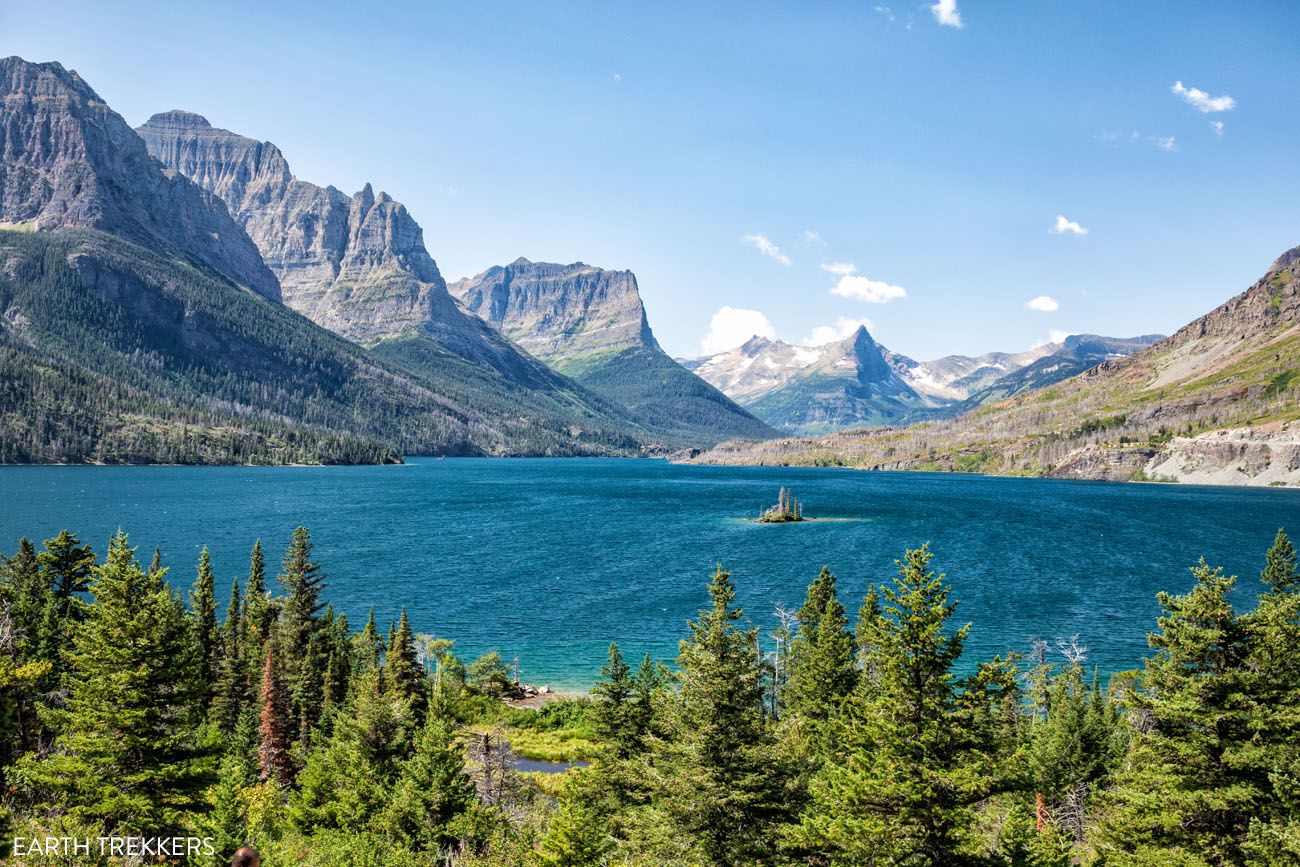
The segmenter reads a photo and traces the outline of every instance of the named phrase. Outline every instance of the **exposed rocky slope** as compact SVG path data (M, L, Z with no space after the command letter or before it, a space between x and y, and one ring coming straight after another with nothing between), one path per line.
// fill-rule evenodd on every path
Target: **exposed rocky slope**
M55 64L30 64L14 58L3 61L0 171L7 230L0 233L0 440L0 460L8 462L348 462L394 460L403 452L471 454L637 454L652 437L620 407L592 395L517 349L442 295L487 345L501 345L543 389L461 356L426 338L413 353L401 339L388 360L322 328L280 304L278 283L222 201L149 157L143 141L74 74Z
M693 375L663 352L651 331L633 272L612 271L578 263L566 265L533 262L522 258L450 285L450 292L484 321L558 371L631 411L643 425L663 435L684 434L710 444L729 438L765 438L776 433L713 386Z
M1074 478L1214 480L1247 483L1291 482L1290 422L1300 417L1300 246L1282 255L1259 281L1218 308L1140 352L1096 366L1063 382L992 404L952 420L751 445L726 444L698 458L701 462L842 464L880 469L927 469L1049 475Z
M270 298L279 298L278 282L263 263L255 246L230 216L222 203L181 175L163 170L149 155L142 140L77 74L56 63L31 63L15 56L0 60L0 227L19 227L47 231L84 227L107 232L213 271Z
M457 355L489 364L507 377L539 385L557 385L533 363L453 301L436 263L424 246L422 231L404 206L384 193L375 194L369 184L350 196L331 186L323 187L295 178L277 146L214 127L199 114L175 110L155 115L137 130L153 156L219 197L257 245L266 262L279 278L284 302L322 326L366 346L392 337L424 336Z

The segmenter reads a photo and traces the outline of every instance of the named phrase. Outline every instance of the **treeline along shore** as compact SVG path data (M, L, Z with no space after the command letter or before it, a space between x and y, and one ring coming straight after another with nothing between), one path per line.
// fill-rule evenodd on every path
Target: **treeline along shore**
M266 865L831 865L1300 865L1300 592L1294 548L1282 530L1262 560L1263 594L1239 611L1232 578L1201 560L1186 594L1163 593L1143 666L1101 682L1078 642L1038 643L1027 652L971 662L961 658L969 628L953 620L957 604L926 546L903 553L893 578L869 590L852 620L826 567L768 642L744 622L731 576L720 566L709 581L709 605L688 622L675 663L628 663L614 643L590 696L563 698L536 710L509 706L510 671L495 652L465 664L450 641L415 634L405 614L382 631L372 616L359 631L324 602L325 579L306 528L296 530L273 580L257 542L246 575L233 582L220 619L213 565L203 550L188 601L172 588L160 553L144 564L120 530L102 558L67 530L38 546L25 538L0 567L0 838L29 864L121 863L31 850L33 839L192 835L212 841L187 863L223 864L242 843L258 847ZM560 774L520 771L518 756L562 762Z

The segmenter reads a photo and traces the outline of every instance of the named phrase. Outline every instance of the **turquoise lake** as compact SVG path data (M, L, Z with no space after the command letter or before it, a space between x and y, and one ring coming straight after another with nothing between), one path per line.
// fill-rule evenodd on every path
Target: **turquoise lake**
M1183 592L1191 583L1187 569L1201 556L1241 576L1238 605L1250 605L1265 551L1279 525L1300 532L1300 491L1124 484L818 469L693 467L648 460L566 459L414 459L404 466L318 468L0 467L0 550L11 554L21 534L40 540L68 526L102 553L112 530L126 528L143 561L159 546L176 585L189 588L200 544L211 548L223 601L232 577L246 575L249 548L261 537L272 575L293 527L309 526L329 585L325 596L359 628L372 607L383 630L405 605L417 630L453 639L466 657L493 648L521 661L523 679L563 688L585 687L597 673L611 639L632 656L672 657L689 618L705 603L708 576L719 561L732 570L748 620L770 631L776 604L794 608L824 562L839 575L842 598L852 613L869 583L887 581L902 550L929 541L960 602L957 621L972 623L967 659L1027 648L1032 639L1079 636L1091 662L1107 673L1135 666L1145 652L1160 589ZM747 520L775 501L781 484L792 487L808 515L837 519L793 525L759 525Z

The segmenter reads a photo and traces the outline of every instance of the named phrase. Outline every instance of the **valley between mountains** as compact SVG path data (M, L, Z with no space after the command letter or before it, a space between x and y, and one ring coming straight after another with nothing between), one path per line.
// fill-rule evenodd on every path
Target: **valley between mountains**
M698 462L846 466L1222 484L1300 485L1300 426L1294 426L1300 362L1296 291L1300 252L1288 251L1250 289L1169 337L1076 335L1028 350L918 361L881 346L865 328L825 346L801 346L760 337L708 358L674 359L658 344L632 271L520 259L448 284L413 215L400 201L368 184L351 194L294 176L287 157L269 141L218 128L196 112L169 109L133 129L73 70L11 57L0 65L0 463L316 464L397 462L404 454L673 456Z

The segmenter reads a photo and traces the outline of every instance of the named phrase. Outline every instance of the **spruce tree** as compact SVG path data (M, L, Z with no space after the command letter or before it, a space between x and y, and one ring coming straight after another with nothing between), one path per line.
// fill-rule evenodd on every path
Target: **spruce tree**
M210 714L210 719L220 732L231 734L243 710L252 703L254 697L249 671L250 661L245 657L250 649L246 633L245 607L240 590L239 581L236 577L232 582L226 610L226 617L220 631L220 652Z
M101 823L110 830L162 834L182 829L184 812L201 806L201 792L210 770L197 748L189 721L203 691L184 603L166 585L163 572L148 574L139 567L126 535L119 531L111 540L105 564L96 567L90 589L95 603L86 607L85 620L74 627L71 645L64 658L67 707L48 712L48 724L58 734L57 749L47 756L28 755L21 766L26 780L55 797L54 803L83 820Z
M413 849L434 852L450 851L470 831L468 817L477 802L474 786L465 770L466 754L455 741L452 727L444 720L430 717L417 738L413 752L402 764L387 805L377 823L383 831L397 838Z
M424 674L418 660L413 634L404 607L384 660L384 687L403 700L409 702L418 717L425 705L424 684Z
M975 806L1009 784L1012 762L1002 757L994 721L1014 683L1002 666L984 667L960 687L952 670L960 657L968 626L949 631L947 625L955 609L944 576L929 569L930 551L924 547L906 553L892 586L884 588L884 608L870 627L866 668L878 680L856 691L835 721L833 731L834 755L822 765L810 786L812 802L795 837L803 847L834 865L883 864L962 864L976 845L971 841Z
M776 827L787 818L786 778L763 709L764 686L757 651L757 629L742 630L736 625L743 612L733 606L735 591L729 574L719 567L712 578L709 593L712 605L689 624L690 638L681 644L678 660L680 690L673 700L665 702L662 736L652 736L648 780L655 809L667 825L667 838L692 847L690 853L663 853L665 857L696 858L709 865L734 865L769 857Z
M854 641L848 630L848 623L845 611L836 594L836 579L827 566L823 566L820 575L808 588L806 599L798 614L799 630L791 646L790 671L786 694L787 708L809 723L818 731L852 691L857 681L857 672L854 666Z
M535 860L539 867L601 867L609 863L608 857L614 846L614 841L609 832L609 823L598 806L600 783L590 781L594 774L591 770L570 772L563 792L549 821Z
M1130 749L1107 800L1107 820L1099 847L1116 861L1240 864L1250 821L1267 802L1268 777L1241 749L1251 737L1251 713L1242 688L1247 685L1248 625L1234 612L1229 596L1237 580L1201 561L1192 571L1195 585L1186 595L1159 594L1159 630L1148 638L1156 653L1147 659L1136 688L1128 699Z
M279 581L286 594L280 614L280 630L289 659L300 659L306 648L309 637L316 631L322 604L320 597L324 584L319 565L312 559L312 546L308 530L301 526L295 529L283 560Z
M215 579L208 550L205 545L200 552L196 578L191 594L191 603L194 615L196 640L199 650L200 676L204 684L212 684L216 676L219 639L216 620Z
M261 706L259 732L260 737L258 751L260 776L264 780L273 780L283 786L291 786L294 780L294 769L289 752L290 721L284 689L280 673L275 663L272 643L268 641L261 684L260 701Z
M596 732L608 746L613 760L625 760L639 749L641 733L636 720L636 710L633 704L636 684L630 668L624 661L617 644L611 643L608 650L608 662L602 666L600 676L590 692L601 700L595 706Z
M78 594L86 591L92 578L92 571L96 559L90 545L81 545L79 539L65 528L55 538L44 541L44 550L37 555L43 577L59 601L59 616L62 621L77 616L76 602Z

